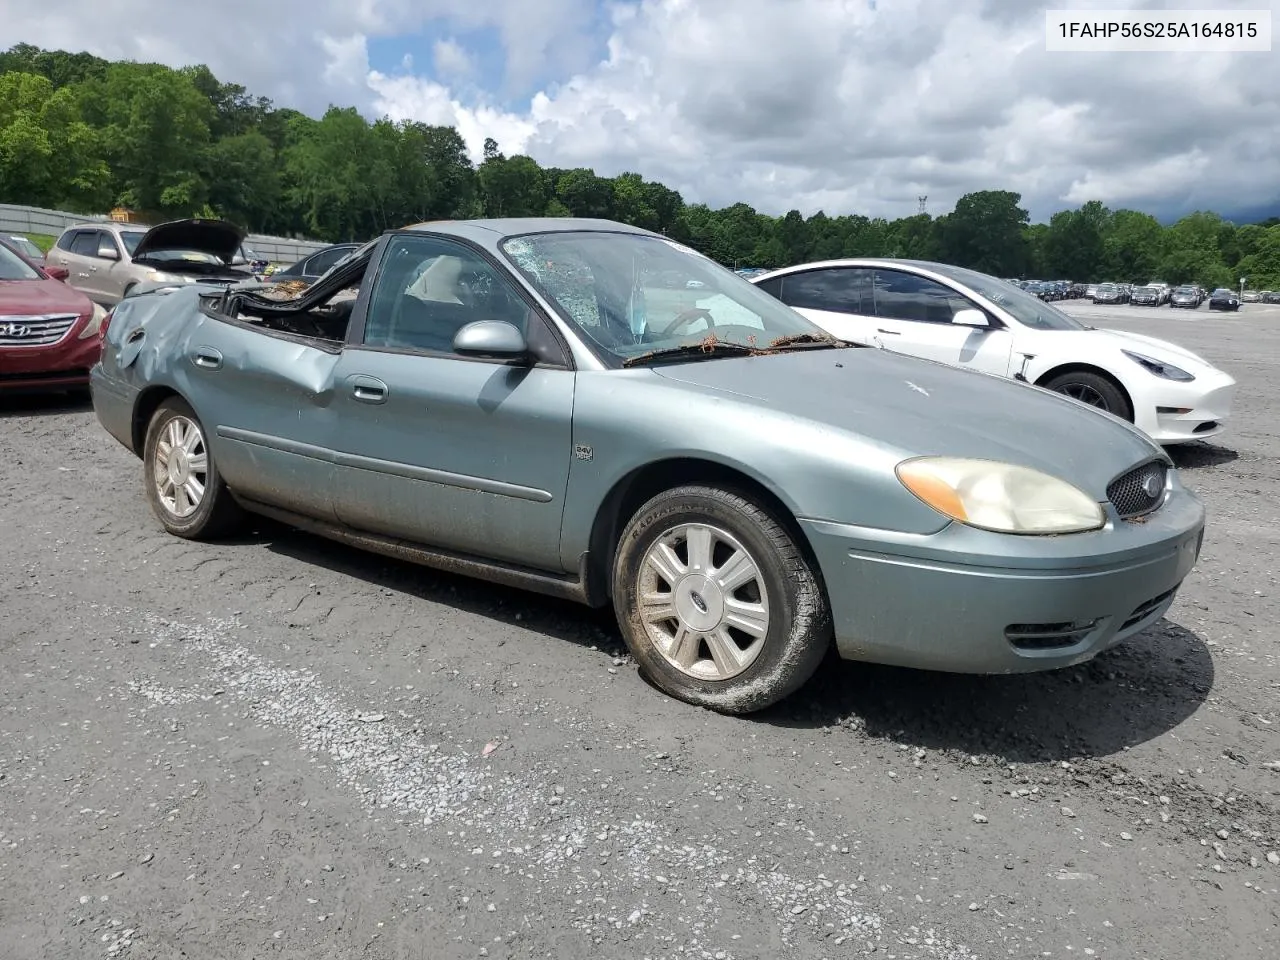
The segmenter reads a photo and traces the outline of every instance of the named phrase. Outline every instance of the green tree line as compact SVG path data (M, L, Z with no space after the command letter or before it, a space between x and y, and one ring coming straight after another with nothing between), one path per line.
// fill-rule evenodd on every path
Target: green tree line
M890 221L851 213L769 216L742 202L722 209L686 202L678 192L633 172L603 178L590 169L545 168L526 155L506 156L494 140L486 141L482 163L473 164L456 128L382 118L369 123L355 108L332 107L318 119L249 94L243 86L218 80L205 65L175 69L156 64L121 62L20 44L0 54L0 201L98 214L121 204L152 218L200 215L226 217L254 232L336 241L368 239L386 229L431 219L537 215L603 217L649 228L691 245L728 266L770 267L849 256L886 256L941 260L1004 276L1048 279L1193 282L1209 287L1233 286L1245 275L1252 286L1280 288L1280 219L1238 226L1210 212L1196 212L1167 227L1140 210L1109 210L1096 201L1054 214L1047 223L1032 224L1016 192L991 190L966 194L946 216L913 215Z

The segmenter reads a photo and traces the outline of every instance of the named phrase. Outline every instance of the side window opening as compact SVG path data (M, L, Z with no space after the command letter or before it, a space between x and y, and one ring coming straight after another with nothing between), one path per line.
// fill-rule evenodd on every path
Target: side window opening
M873 316L872 271L858 267L835 267L787 275L782 278L781 300L794 308L819 310L854 315Z
M72 252L78 255L97 258L101 234L95 230L85 230L77 233L72 243Z
M977 308L974 304L954 290L931 279L906 272L890 270L876 270L875 275L874 290L875 312L878 317L915 322L950 324L958 310Z
M528 337L530 309L507 280L478 254L459 244L431 236L399 236L390 241L370 300L364 342L367 346L451 354L454 337L462 327L474 321L495 320L511 323Z
M206 299L205 303L216 315L272 331L319 341L327 349L339 348L347 341L347 330L361 289L372 252L377 244L376 239L354 252L347 263L330 278L321 282L319 294L315 285L299 290L291 284L269 284L246 290L232 290Z

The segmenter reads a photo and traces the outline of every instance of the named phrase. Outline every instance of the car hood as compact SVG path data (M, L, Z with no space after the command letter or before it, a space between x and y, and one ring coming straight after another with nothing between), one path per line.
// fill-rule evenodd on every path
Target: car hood
M1163 455L1158 446L1131 425L1062 396L1024 384L873 348L807 351L761 357L727 358L653 368L657 375L676 382L754 402L767 410L850 432L880 446L909 456L944 455L989 459L1022 465L1058 476L1105 500L1105 487L1119 474L1140 462Z
M225 220L191 218L164 223L151 228L142 238L133 252L132 259L136 262L145 261L150 254L163 251L186 250L207 253L217 257L225 264L229 264L238 251L246 235L241 228Z
M1116 347L1142 353L1155 359L1175 361L1179 359L1200 364L1207 367L1212 366L1207 360L1192 352L1175 344L1160 339L1125 331L1106 329L1099 329L1085 332L1096 339L1100 335L1113 343Z
M87 297L60 281L50 279L0 281L0 317L59 313L64 314L85 314L91 311L91 304Z

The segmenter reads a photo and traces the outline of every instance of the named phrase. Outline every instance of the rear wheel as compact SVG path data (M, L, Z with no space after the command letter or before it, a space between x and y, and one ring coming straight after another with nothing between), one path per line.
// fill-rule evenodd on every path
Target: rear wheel
M613 588L615 611L627 645L648 679L672 697L727 713L748 713L776 703L806 683L832 644L830 611L818 577L788 531L758 502L738 492L695 484L660 493L637 511L622 535L615 558Z
M169 533L189 539L213 539L233 531L243 518L243 512L231 497L222 480L202 426L190 406L178 397L171 397L160 404L150 422L144 446L144 483L148 499L156 516Z
M1079 401L1103 410L1128 421L1133 422L1133 413L1130 403L1119 386L1109 378L1100 374L1087 371L1072 371L1054 377L1043 384L1047 389L1069 396Z

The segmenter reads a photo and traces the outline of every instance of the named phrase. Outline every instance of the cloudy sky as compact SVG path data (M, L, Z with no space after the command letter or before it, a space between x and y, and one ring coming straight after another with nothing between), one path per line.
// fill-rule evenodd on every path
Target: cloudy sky
M1274 19L1280 0L1120 0L543 0L218 0L194 16L164 16L156 0L44 0L9 5L0 27L0 48L18 42L177 65L206 62L220 78L316 115L330 103L358 106L364 113L456 125L477 154L488 135L509 155L524 151L548 166L589 166L608 176L631 169L681 190L687 200L723 205L742 200L770 213L824 210L894 217L915 213L918 195L928 195L930 213L946 212L965 191L1016 189L1035 220L1090 199L1145 209L1165 219L1198 208L1260 218L1280 211L1280 47L1269 53L1046 53L1045 8L1271 10Z

